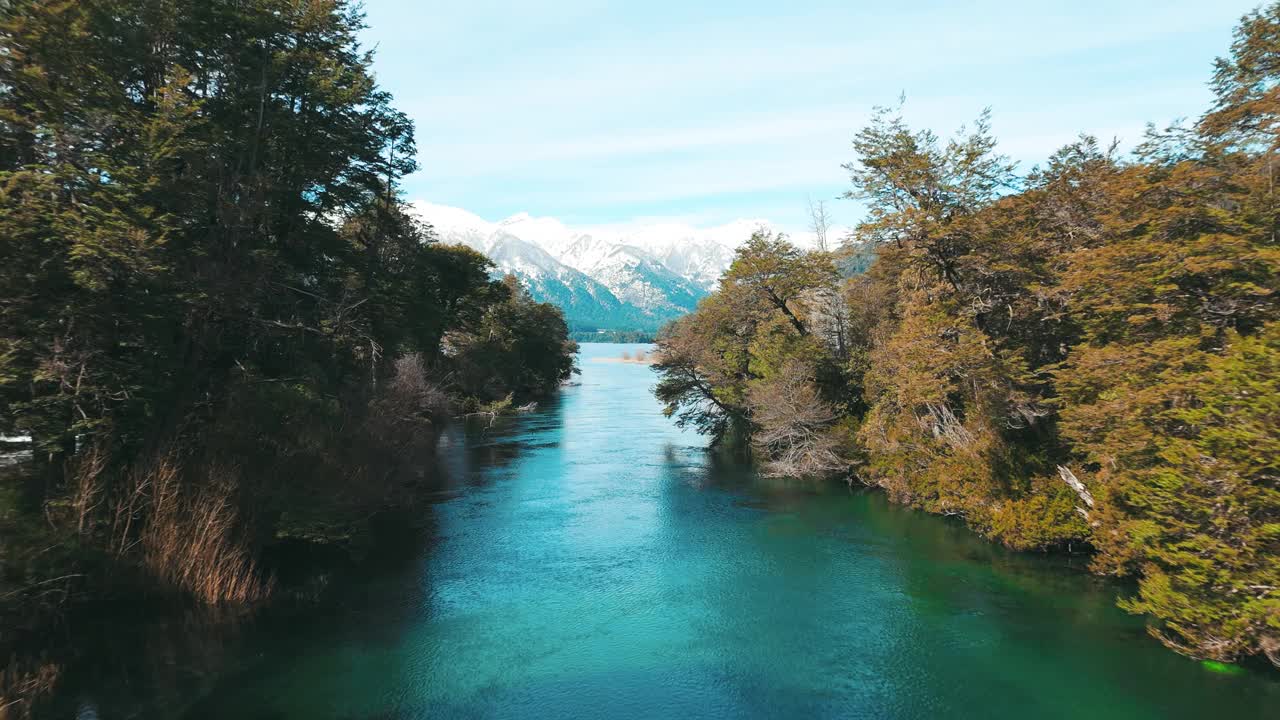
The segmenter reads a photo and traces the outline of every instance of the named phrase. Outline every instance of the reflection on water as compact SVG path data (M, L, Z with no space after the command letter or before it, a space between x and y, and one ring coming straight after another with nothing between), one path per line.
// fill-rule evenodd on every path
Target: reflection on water
M529 415L451 432L442 442L445 482L436 503L402 524L413 532L389 530L391 553L338 584L324 606L301 613L274 612L234 630L153 628L157 636L187 638L174 648L149 639L122 641L101 664L141 668L122 691L120 676L79 677L67 699L96 706L102 717L272 718L603 717L1042 717L1075 718L1263 717L1280 703L1280 682L1263 671L1232 677L1208 673L1147 639L1140 621L1113 608L1114 587L1081 573L1078 560L1011 554L976 539L954 523L891 506L879 495L834 484L761 479L742 465L706 452L704 439L675 430L649 394L653 374L641 363L590 362L591 358L620 356L620 346L585 346L581 383Z

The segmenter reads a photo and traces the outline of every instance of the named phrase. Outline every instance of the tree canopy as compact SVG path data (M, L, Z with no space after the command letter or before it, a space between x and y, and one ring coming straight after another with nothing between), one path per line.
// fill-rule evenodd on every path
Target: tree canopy
M882 488L894 499L925 510L961 517L978 532L1019 549L1092 548L1096 572L1137 577L1138 591L1121 605L1149 617L1151 633L1183 653L1224 661L1261 653L1280 665L1280 449L1276 361L1280 354L1280 251L1276 239L1275 153L1280 147L1280 3L1245 16L1227 56L1214 64L1212 107L1194 125L1155 130L1130 158L1085 135L1021 177L997 148L988 111L950 140L910 128L896 109L880 109L854 139L848 196L865 204L868 213L836 254L836 266L864 271L838 282L826 252L806 253L775 237L754 237L743 247L716 294L661 334L658 394L668 412L719 438L745 437L764 466L790 475L837 474Z
M412 124L373 79L371 52L358 45L363 16L348 0L83 0L12 0L0 18L0 430L33 436L40 481L14 507L0 507L0 530L11 539L30 529L32 553L10 543L0 559L8 599L21 596L28 581L63 573L108 587L115 567L139 568L161 584L213 603L249 601L266 593L271 579L255 564L259 549L285 536L316 538L367 516L397 493L393 464L412 440L429 446L448 411L509 396L524 401L552 391L572 372L574 347L558 309L530 301L518 287L494 278L492 262L472 250L439 244L400 198L399 181L416 168ZM183 527L207 528L208 536L182 532Z

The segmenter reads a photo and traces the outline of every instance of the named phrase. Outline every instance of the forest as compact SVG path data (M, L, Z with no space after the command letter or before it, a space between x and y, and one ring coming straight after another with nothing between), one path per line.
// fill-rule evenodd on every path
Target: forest
M781 476L836 476L883 490L894 502L961 519L976 532L1018 550L1091 552L1094 572L1131 579L1136 589L1120 605L1147 618L1149 632L1180 653L1222 662L1263 655L1280 666L1280 254L1275 160L1280 144L1280 3L1245 16L1226 55L1211 68L1212 106L1194 122L1149 129L1144 142L1128 155L1104 139L1082 136L1024 175L999 151L988 112L950 138L908 126L900 107L882 108L853 139L847 198L864 204L866 215L835 252L803 251L783 236L761 231L739 250L718 291L660 333L657 396L679 423L696 428L724 448L746 448L767 471Z
M215 606L250 606L269 598L276 583L262 553L285 539L340 543L378 510L407 503L421 474L411 459L429 451L446 419L470 412L494 412L544 396L572 375L576 351L559 308L534 302L514 278L493 279L491 261L475 251L441 244L407 212L398 182L415 168L413 126L373 79L372 54L358 45L363 20L356 4L342 1L15 0L0 22L0 434L32 438L32 472L0 483L0 648L8 658L24 627L38 627L45 612L84 598L165 594ZM0 672L0 697L40 675Z
M63 659L43 652L61 617L97 602L246 614L284 597L306 601L313 587L291 588L277 561L283 548L322 548L355 557L378 515L427 501L437 445L446 424L533 407L574 377L578 340L646 341L648 333L570 331L560 308L538 301L478 251L444 243L413 214L402 185L418 168L413 123L376 80L359 4L350 0L0 0L0 437L29 436L29 460L0 468L0 664L0 718L55 685ZM1280 149L1280 1L1246 16L1208 79L1213 103L1195 120L1150 130L1133 151L1085 134L1025 172L1000 152L989 110L950 137L910 125L903 104L879 110L853 138L845 198L865 210L863 220L830 251L821 203L813 215L817 250L764 230L744 241L716 291L658 333L655 351L600 367L621 372L652 361L664 413L772 476L866 486L905 506L945 516L1014 551L1088 555L1090 570L1130 588L1118 602L1170 649L1199 659L1280 664L1280 227L1274 158ZM547 463L572 479L596 466ZM556 575L583 577L628 558ZM642 455L627 470L659 465Z

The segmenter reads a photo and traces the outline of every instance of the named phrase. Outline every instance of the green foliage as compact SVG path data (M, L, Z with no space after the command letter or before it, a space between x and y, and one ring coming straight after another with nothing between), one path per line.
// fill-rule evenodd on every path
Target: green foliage
M458 376L457 383L466 395L482 403L497 401L512 395L522 401L550 393L575 372L574 358L577 351L577 344L568 339L568 329L562 314L555 306L534 301L514 276L508 275L499 286L504 299L490 305L473 326L450 333L445 339Z
M667 325L657 339L659 361L652 367L661 375L654 392L665 405L666 414L719 440L739 438L753 430L755 450L778 474L826 474L843 469L849 463L833 448L839 417L835 408L842 398L843 372L838 355L839 338L832 345L823 329L829 299L836 298L837 273L828 253L804 253L781 236L757 231L736 253L735 259L723 277L720 290L700 303L695 313Z
M1141 577L1138 596L1127 601L1125 607L1160 619L1155 630L1173 645L1218 658L1232 658L1266 648L1280 633L1280 469L1280 323L1269 323L1260 333L1249 337L1231 336L1222 352L1201 354L1199 362L1166 371L1160 382L1175 402L1158 402L1139 426L1160 438L1154 457L1124 465L1111 479L1113 502L1123 509L1121 524L1102 546L1101 564L1122 556L1140 565Z
M408 213L397 191L398 180L415 169L413 126L372 78L372 55L357 44L363 17L349 0L211 0L192 4L161 0L12 0L0 20L0 327L0 431L32 434L42 482L28 511L54 519L56 530L143 565L161 555L182 569L182 535L150 525L191 512L211 512L223 533L208 557L233 557L304 516L335 523L385 499L391 471L378 458L397 458L414 434L428 440L447 403L549 393L572 369L573 348L558 310L534 304L490 277L491 262L471 250L441 246ZM147 546L147 537L175 539L169 546Z
M1210 84L1215 96L1214 107L1201 120L1200 129L1206 135L1238 145L1252 145L1274 151L1280 132L1280 97L1275 81L1277 70L1276 59L1280 54L1280 5L1272 3L1247 14L1235 31L1230 56L1215 60L1215 70Z
M735 296L736 302L755 305L781 314L801 337L811 332L803 317L803 309L799 307L805 293L835 283L836 271L826 254L807 254L790 244L784 236L757 231L735 254L735 259L722 278L725 293Z
M1000 192L1014 185L1013 164L994 152L996 144L990 128L990 111L983 111L971 132L962 127L956 138L943 145L932 131L912 132L899 112L877 107L870 124L856 135L853 145L859 161L843 165L850 172L853 188L844 196L868 203L868 217L857 227L858 238L871 245L891 244L908 250L911 261L938 272L946 280L956 283L956 259L965 254L973 238L964 221L975 211L990 204Z
M745 422L745 385L748 357L743 339L732 326L713 324L722 316L723 304L719 295L713 295L700 303L696 312L676 320L664 327L657 338L658 360L652 367L662 376L655 388L655 395L664 405L664 414L675 419L679 427L693 426L699 433L710 434L716 441L736 434L735 427Z
M961 517L978 532L1015 548L1092 547L1097 572L1137 576L1138 592L1122 606L1149 617L1151 632L1182 653L1224 661L1263 653L1280 666L1280 260L1273 155L1280 146L1280 3L1245 16L1227 58L1217 60L1212 85L1216 103L1194 127L1153 131L1131 160L1084 135L1018 181L991 136L988 115L950 141L908 127L900 113L881 109L855 138L849 197L867 203L867 217L836 257L847 278L836 295L825 253L804 254L775 238L757 235L745 246L716 294L661 334L658 394L670 414L718 437L746 429L766 469L799 475L815 456L854 462L857 477L918 508Z

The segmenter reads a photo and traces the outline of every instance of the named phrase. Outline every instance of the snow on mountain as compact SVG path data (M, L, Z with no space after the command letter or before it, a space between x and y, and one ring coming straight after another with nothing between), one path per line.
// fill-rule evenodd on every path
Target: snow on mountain
M732 261L734 249L746 241L756 229L772 227L766 220L739 220L728 224L709 228L696 228L690 225L673 223L652 224L609 231L595 231L612 243L627 245L642 250L674 273L708 291L714 289L720 276Z
M699 299L706 295L706 289L670 269L660 260L640 249L630 245L607 245L602 241L594 241L592 251L576 254L574 245L562 253L560 259L575 266L604 284L620 299L647 312L682 314L693 309ZM590 236L583 236L591 243Z
M706 230L700 232L690 227L670 225L646 228L625 238L628 242L645 249L673 272L709 291L716 286L722 273L727 269L733 258L735 248L751 236L755 230L768 224L754 221L739 221L730 225Z
M497 228L496 224L484 220L478 216L458 208L421 202L417 202L410 205L419 218L433 225L436 232L442 241L452 244L463 244L484 253L487 240Z
M633 307L629 307L604 285L586 274L560 262L538 246L512 234L500 227L488 239L482 250L494 261L500 272L514 274L521 279L534 297L540 301L554 303L563 309L570 324L576 328L632 329L656 327L659 321L645 317Z
M534 218L524 211L498 222L498 226L511 233L536 244L554 254L558 254L557 250L566 242L571 242L575 233L560 222L552 218Z
M741 220L717 227L700 229L688 225L668 223L616 228L572 229L556 219L520 213L494 223L461 209L419 201L412 206L421 219L431 224L441 242L467 245L491 257L500 273L512 272L523 280L535 298L560 305L574 329L655 329L666 321L691 311L714 287L733 258L734 249L760 227L770 227L765 221Z

